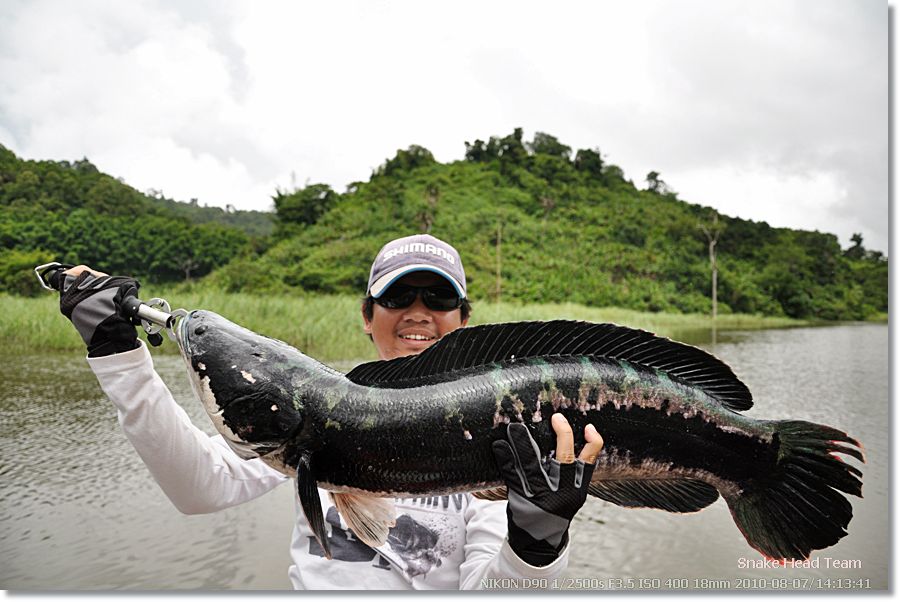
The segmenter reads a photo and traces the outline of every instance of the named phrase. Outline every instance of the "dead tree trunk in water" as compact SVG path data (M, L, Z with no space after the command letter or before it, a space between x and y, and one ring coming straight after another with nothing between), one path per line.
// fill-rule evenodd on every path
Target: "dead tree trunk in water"
M717 269L716 262L715 247L717 240L712 238L709 242L709 250L712 280L711 288L712 294L711 293L712 303L712 319L715 320L717 316Z
M707 237L711 270L711 290L712 312L712 318L715 322L717 315L717 278L716 245L719 237L724 229L725 224L719 224L717 212L713 212L713 219L710 226L702 223L697 225Z
M501 233L502 223L498 221L497 227L496 248L496 295L495 302L499 303L501 296Z

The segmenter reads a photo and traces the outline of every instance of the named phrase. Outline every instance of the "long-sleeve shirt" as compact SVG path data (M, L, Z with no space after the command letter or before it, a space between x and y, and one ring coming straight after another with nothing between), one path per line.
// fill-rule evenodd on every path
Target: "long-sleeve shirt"
M339 515L327 491L319 489L333 560L326 559L296 499L289 576L295 589L477 589L501 583L503 587L552 581L567 567L568 547L552 565L534 568L515 555L506 538L506 503L483 501L468 494L395 500L396 525L390 529L388 541L376 550L359 541ZM257 459L245 460L238 457L221 436L210 437L192 423L153 368L152 359L143 341L137 350L87 360L105 393L117 408L119 424L159 485L178 510L187 514L208 513L249 501L292 479Z

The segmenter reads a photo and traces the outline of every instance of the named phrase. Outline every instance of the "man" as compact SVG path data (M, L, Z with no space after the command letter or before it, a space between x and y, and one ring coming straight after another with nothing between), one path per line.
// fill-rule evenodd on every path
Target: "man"
M602 446L602 439L591 426L584 432L587 444L576 461L571 428L559 414L552 421L558 442L555 459L544 471L524 425L509 425L508 442L495 442L498 465L509 488L510 504L480 500L468 494L421 499L400 499L395 502L396 521L385 544L374 550L356 539L324 490L319 492L325 518L331 529L329 540L333 560L326 560L298 504L292 540L289 578L296 589L476 589L493 579L524 578L553 580L568 564L568 524L584 501L593 463ZM61 288L61 311L72 320L88 347L88 361L115 407L123 430L167 496L180 511L190 514L211 512L248 501L290 479L257 459L244 461L236 456L221 436L208 437L190 421L153 369L151 358L130 322L116 314L122 300L137 293L137 283L129 278L113 277L79 266L68 271ZM362 311L365 332L370 335L382 360L420 353L447 334L466 325L470 311L462 262L454 247L429 235L416 235L385 244L373 263ZM560 467L576 463L588 478L583 483L567 482Z

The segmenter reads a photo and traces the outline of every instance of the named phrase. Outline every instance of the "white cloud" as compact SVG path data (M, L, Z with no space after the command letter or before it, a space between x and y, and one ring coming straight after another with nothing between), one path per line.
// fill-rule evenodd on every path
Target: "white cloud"
M0 132L3 143L27 158L70 160L86 157L139 189L160 188L170 197L245 208L267 208L276 185L325 181L340 191L349 182L362 179L399 148L420 143L444 162L462 158L465 141L510 133L514 127L549 132L576 149L598 147L640 186L646 173L655 169L686 199L771 223L838 232L846 245L849 229L863 232L868 246L887 249L887 35L885 6L874 1L782 0L705 0L621 2L515 3L458 2L450 5L416 2L263 3L198 1L178 4L149 0L132 3L45 1L4 4L0 21ZM747 190L772 200L748 204Z
M824 171L791 175L770 171L737 169L733 167L695 169L679 174L679 181L684 189L690 191L690 196L680 195L702 205L715 206L722 214L739 216L758 222L768 222L773 226L837 233L843 246L848 246L851 233L862 231L866 241L873 238L875 233L863 226L859 220L848 220L844 223L836 224L833 218L833 212L847 201L848 192L832 173ZM778 223L771 223L771 215L778 215Z

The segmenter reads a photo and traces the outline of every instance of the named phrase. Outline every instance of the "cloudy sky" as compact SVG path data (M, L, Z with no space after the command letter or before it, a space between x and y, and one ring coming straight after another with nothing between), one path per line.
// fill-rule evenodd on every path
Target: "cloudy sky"
M4 0L0 6L0 143L28 159L76 160L84 157L143 192L153 188L179 200L198 199L203 204L267 210L275 189L324 181L340 192L352 181L367 180L372 170L398 149L419 143L444 162L463 158L465 141L510 133L515 127L552 134L573 148L597 148L641 188L652 169L686 200L716 207L725 213L781 226L834 232L846 247L853 232L862 232L867 247L888 251L888 15L886 2L871 0L619 0L579 2L396 1L326 2L174 1Z

